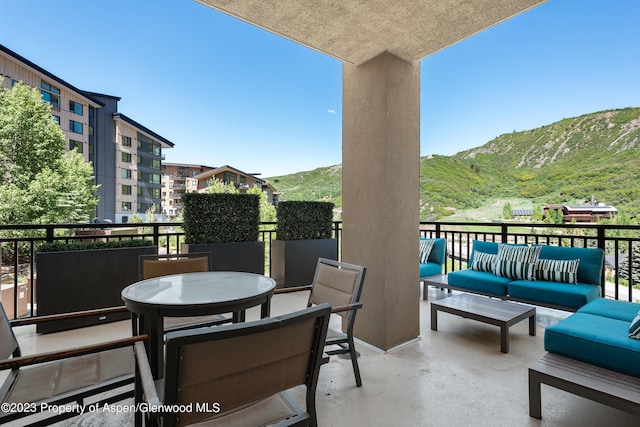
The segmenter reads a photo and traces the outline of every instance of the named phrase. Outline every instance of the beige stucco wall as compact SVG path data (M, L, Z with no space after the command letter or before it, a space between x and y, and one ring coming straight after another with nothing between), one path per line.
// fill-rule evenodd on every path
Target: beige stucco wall
M342 257L344 261L366 266L368 270L362 296L363 305L356 322L356 337L386 350L415 338L419 335L418 231L419 227L419 152L420 66L400 59L388 53L384 53L357 67L345 64L343 70L343 224Z

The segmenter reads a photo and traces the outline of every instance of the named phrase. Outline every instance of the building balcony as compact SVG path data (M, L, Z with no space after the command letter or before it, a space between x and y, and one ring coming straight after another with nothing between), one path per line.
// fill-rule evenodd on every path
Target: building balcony
M545 329L571 313L537 307L537 336L529 336L528 319L510 327L510 351L506 354L500 352L500 332L498 327L444 313L438 314L438 331L430 330L430 302L448 297L450 293L431 287L427 289L429 300L421 299L419 282L416 278L416 302L419 306L420 338L385 353L363 342L356 343L363 382L361 389L356 387L349 357L332 356L329 363L322 367L317 395L320 426L370 425L375 426L531 426L638 425L637 417L547 386L542 387L542 422L528 416L528 367L545 353L543 342ZM606 264L612 270L602 291L609 298L638 301L638 290L625 285L619 276L626 268L626 275L635 276L634 263L623 264L623 253L611 253L611 249L622 251L640 244L639 226L627 226L634 237L614 237L623 230L602 225L529 225L525 235L521 224L466 224L439 222L422 224L415 236L442 237L448 240L446 272L465 268L472 240L502 241L603 247L611 257ZM131 335L131 321L120 322L47 334L39 334L30 326L15 328L24 353L31 354ZM182 237L176 223L154 223L135 230L134 237L143 232L156 241L163 239L173 251ZM15 272L12 282L19 276L29 278L33 273L34 240L15 237L3 239L3 246L31 248L19 259L22 270ZM271 315L295 311L305 306L306 294L275 295L272 301ZM270 242L275 238L274 223L263 223L259 238L265 242L265 262L270 259ZM21 226L24 230L44 229L43 236L57 236L61 231L79 227L75 225L35 226ZM130 414L116 419L114 414L98 414L106 424L133 425ZM87 229L131 227L125 224L85 224ZM30 300L25 314L19 307L15 313L19 316L35 315ZM342 236L340 222L335 222L335 236L341 243ZM259 318L258 309L250 309L247 314L248 320ZM4 306L10 318L14 316L13 306ZM14 226L4 226L5 233L18 228ZM5 260L4 267L12 265L12 260ZM365 288L376 285L365 281ZM68 236L72 239L88 236ZM27 298L33 298L34 288ZM110 238L102 233L99 238Z

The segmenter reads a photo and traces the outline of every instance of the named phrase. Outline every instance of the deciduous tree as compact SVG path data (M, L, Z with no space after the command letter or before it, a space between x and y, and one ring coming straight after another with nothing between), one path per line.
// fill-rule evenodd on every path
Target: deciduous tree
M0 89L0 222L5 224L26 223L42 224L47 223L67 223L88 222L93 215L98 202L97 188L94 184L92 167L74 150L68 154L64 152L65 138L59 125L54 121L50 111L50 105L43 100L38 90L30 88L19 81L10 89Z

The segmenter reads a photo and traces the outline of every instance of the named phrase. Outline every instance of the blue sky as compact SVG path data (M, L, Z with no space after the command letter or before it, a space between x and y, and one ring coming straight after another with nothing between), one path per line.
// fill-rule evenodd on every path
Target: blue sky
M175 143L175 148L165 151L166 161L217 166L228 164L244 171L270 177L341 163L341 62L214 11L191 0L0 0L0 43L79 88L121 97L118 110ZM638 0L552 0L421 61L421 155L436 154L448 155L484 144L500 134L536 127L594 111L640 105L640 36L637 31L640 4Z

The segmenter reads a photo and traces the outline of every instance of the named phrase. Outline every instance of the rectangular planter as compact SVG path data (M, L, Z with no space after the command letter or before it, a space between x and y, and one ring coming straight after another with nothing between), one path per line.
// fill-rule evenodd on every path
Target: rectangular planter
M119 306L123 305L121 294L122 289L138 280L138 256L145 254L154 254L158 252L157 246L72 251L40 252L36 253L36 265L38 281L38 290L36 294L37 315L46 315ZM101 316L87 317L50 322L37 325L37 332L52 332L105 323L129 318L130 314L125 312Z
M308 285L312 283L318 259L319 257L335 260L337 260L338 250L336 239L313 239L309 240L273 240L271 243L271 277L277 282L277 288Z
M182 253L210 252L212 255L212 271L230 271L247 272L259 274L264 274L265 257L264 242L260 241L253 242L210 243L202 244L182 244Z

